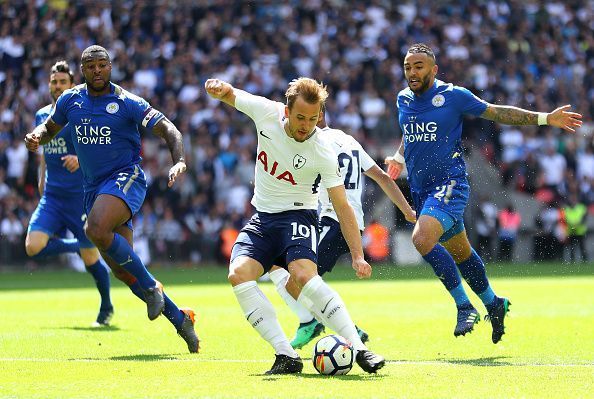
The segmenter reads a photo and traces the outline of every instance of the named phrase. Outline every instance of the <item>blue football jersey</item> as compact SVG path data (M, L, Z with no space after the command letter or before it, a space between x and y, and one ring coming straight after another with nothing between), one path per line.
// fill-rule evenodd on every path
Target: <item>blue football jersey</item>
M466 178L466 167L462 155L461 135L463 118L464 114L479 116L487 109L487 103L474 95L467 89L435 79L434 85L421 95L415 95L409 87L399 92L397 99L397 106L399 110L399 124L403 133L404 153L410 186L413 191L423 191L452 178Z
M100 96L90 96L84 83L66 91L60 96L50 116L54 122L60 125L70 124L72 140L78 156L86 186L94 186L121 170L141 162L140 152L141 146L140 133L138 128L139 124L151 130L165 115L152 108L146 100L127 91L111 82L111 89L109 94Z
M69 172L63 165L62 157L66 155L76 155L75 149L73 145L70 130L70 125L66 125L50 142L42 146L43 151L46 164L45 175L45 187L44 192L59 195L82 195L83 191L83 176L80 168L73 173ZM35 118L35 125L38 126L46 121L51 112L52 105L50 104L37 111Z

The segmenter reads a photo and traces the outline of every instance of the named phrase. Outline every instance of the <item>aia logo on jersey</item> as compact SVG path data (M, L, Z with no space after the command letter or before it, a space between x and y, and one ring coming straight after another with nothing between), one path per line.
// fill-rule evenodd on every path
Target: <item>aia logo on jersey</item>
M272 161L271 166L269 163L268 155L265 151L261 151L257 156L257 160L262 163L264 171L275 177L278 180L283 180L288 182L293 185L297 185L295 181L291 172L286 170L281 172L277 169L279 165L277 161ZM303 158L303 162L300 167L302 167L305 163L305 158L301 157Z
M295 169L299 169L303 167L304 166L306 162L306 158L298 154L294 157L293 161L293 165Z

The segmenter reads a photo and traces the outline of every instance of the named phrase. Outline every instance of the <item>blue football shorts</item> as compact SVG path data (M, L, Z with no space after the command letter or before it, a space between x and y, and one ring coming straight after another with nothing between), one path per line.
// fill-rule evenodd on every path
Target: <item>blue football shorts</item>
M126 222L126 226L132 229L132 218L140 209L143 203L147 190L147 186L144 173L142 169L139 165L134 165L127 168L116 172L107 179L91 188L86 187L84 201L86 212L89 214L97 197L102 194L108 194L119 198L123 200L131 211L131 218Z
M78 241L81 248L95 248L94 244L86 237L84 230L84 226L87 216L84 207L84 201L83 194L75 195L62 196L46 192L41 198L37 207L31 217L27 232L36 231L40 231L46 233L51 237L55 235L62 235L65 228L70 230Z
M331 272L340 257L350 252L348 245L342 233L339 222L329 217L325 216L320 221L320 240L318 246L318 274L321 276L327 272Z
M264 272L268 272L273 265L287 268L288 264L297 259L308 259L317 264L317 214L315 210L295 210L276 213L257 212L241 230L232 249L231 262L239 256L246 256L259 262L264 268Z
M439 241L445 242L465 230L463 219L465 209L469 199L470 188L466 180L454 179L450 179L428 190L417 192L411 190L417 216L424 215L432 216L439 221L443 228L444 232Z

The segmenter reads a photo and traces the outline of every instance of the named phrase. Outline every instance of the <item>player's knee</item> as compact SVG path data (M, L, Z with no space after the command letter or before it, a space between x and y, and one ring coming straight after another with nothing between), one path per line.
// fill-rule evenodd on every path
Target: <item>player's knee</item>
M413 244L417 250L422 256L430 252L436 243L427 235L420 231L415 231L412 236L412 240Z
M228 278L229 283L233 286L236 286L245 282L250 281L246 277L245 273L242 273L240 269L234 269L229 271Z
M259 277L253 275L252 270L245 264L239 266L232 264L229 270L228 279L229 283L233 286L236 286L243 283L250 281L254 281Z
M93 222L88 221L85 227L85 233L90 240L101 250L106 250L111 243L111 232L104 228L101 224Z
M37 231L32 231L27 233L25 240L25 249L26 253L29 257L33 257L39 254L46 246L50 237L44 233Z
M26 239L25 244L25 248L27 256L32 257L38 254L43 249L45 245L42 243L37 241Z
M80 251L81 258L82 258L85 265L89 266L95 264L99 259L99 253L96 248L81 248Z
M317 275L317 272L313 272L309 270L303 269L297 269L292 271L291 277L296 283L299 287L302 287L307 284L307 282Z
M234 258L229 267L228 280L232 286L234 286L251 281L256 281L264 272L262 266L257 262L247 257L242 257Z

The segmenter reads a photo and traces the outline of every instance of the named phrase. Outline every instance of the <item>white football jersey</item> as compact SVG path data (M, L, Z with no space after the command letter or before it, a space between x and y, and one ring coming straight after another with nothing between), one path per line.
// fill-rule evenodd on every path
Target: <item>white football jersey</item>
M341 173L344 178L343 182L345 186L348 201L353 208L356 216L358 225L360 230L364 230L364 217L362 203L363 178L362 173L376 165L375 161L371 158L357 141L351 136L338 129L334 129L327 127L321 130L321 135L330 140L332 148L336 154ZM326 216L338 221L338 219L325 188L320 191L320 201L321 209L320 218Z
M344 183L339 169L336 155L320 130L316 127L316 131L306 142L297 142L286 134L284 127L284 115L285 105L235 88L235 107L253 120L256 126L258 138L257 156L255 170L255 184L254 195L251 202L258 212L277 213L285 211L304 209L317 210L321 182L326 187L335 187Z

